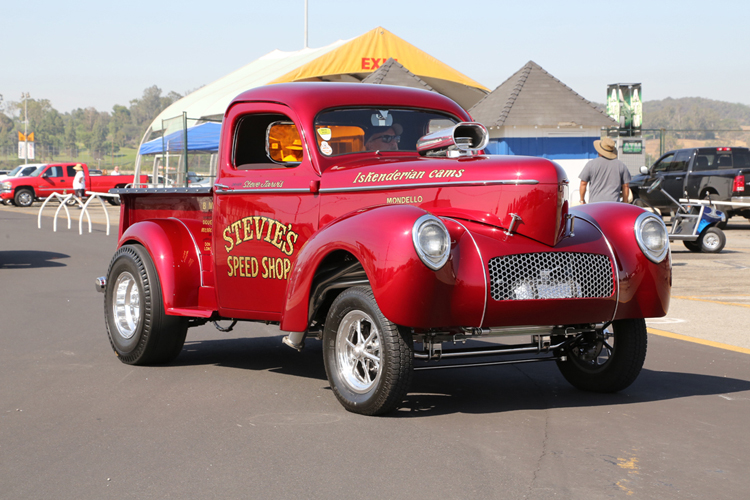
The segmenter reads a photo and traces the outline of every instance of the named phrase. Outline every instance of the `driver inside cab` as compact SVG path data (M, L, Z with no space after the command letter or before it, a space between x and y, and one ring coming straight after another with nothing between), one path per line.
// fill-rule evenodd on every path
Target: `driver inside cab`
M368 127L365 131L365 141L364 145L366 151L389 151L398 150L398 147L403 129L401 125L395 123L390 126L374 126Z

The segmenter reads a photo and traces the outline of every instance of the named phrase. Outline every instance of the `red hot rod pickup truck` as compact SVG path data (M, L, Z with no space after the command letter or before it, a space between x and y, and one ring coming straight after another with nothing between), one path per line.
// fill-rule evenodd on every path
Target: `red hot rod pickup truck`
M554 360L568 382L583 390L609 392L624 389L636 379L645 360L647 337L644 318L666 315L671 292L671 260L666 228L659 217L628 204L601 203L569 208L567 176L558 164L542 158L482 155L488 132L453 101L430 91L366 84L300 83L259 87L237 96L224 114L216 185L204 188L133 188L116 190L122 201L119 243L106 277L98 278L110 342L120 360L131 365L168 363L180 353L189 327L219 320L258 321L280 326L286 345L302 350L307 337L321 339L326 371L333 392L346 410L371 415L393 411L407 394L413 370L455 366L463 358L474 359L468 365ZM456 349L453 345L485 336L506 336L502 343L472 342Z

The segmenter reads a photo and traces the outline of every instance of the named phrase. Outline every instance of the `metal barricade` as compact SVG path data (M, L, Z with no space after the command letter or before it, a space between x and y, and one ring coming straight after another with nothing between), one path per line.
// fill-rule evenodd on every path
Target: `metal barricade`
M106 235L110 235L110 219L107 208L102 198L119 198L119 195L115 194L86 191L86 193L89 197L83 205L79 219L79 236L83 232L83 219L85 214L88 224L88 232L92 233L92 225L91 216L88 210L89 205L94 199L98 199L102 206L106 220ZM60 204L55 213L53 224L53 230L57 232L57 219L61 209L65 208L68 224L68 229L71 229L71 218L67 203L75 195L71 194L62 195L56 192L52 192L43 202L38 214L38 228L41 228L41 219L42 213L48 202L53 199L59 200Z
M115 194L86 191L86 193L89 197L84 204L79 222L79 234L82 234L82 229L83 213L87 215L89 234L92 230L90 214L89 216L87 209L92 200L98 199L101 204L105 214L107 226L106 231L106 235L110 235L110 220L107 208L102 197L111 198L115 198L119 199L119 195Z
M54 192L44 200L38 214L38 228L41 229L41 219L42 213L49 200L56 199L60 202L60 206L56 210L54 218L53 227L55 233L57 230L57 218L62 207L65 208L68 224L68 229L71 229L71 220L70 213L67 206L67 202L74 196L71 194L62 195L56 192Z

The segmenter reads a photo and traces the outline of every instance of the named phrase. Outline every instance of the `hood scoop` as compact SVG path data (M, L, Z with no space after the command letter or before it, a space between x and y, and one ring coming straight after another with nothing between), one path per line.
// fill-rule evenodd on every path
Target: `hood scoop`
M479 155L489 142L489 135L487 130L482 124L474 122L462 122L452 127L440 130L424 136L417 141L417 152L423 156L454 158Z

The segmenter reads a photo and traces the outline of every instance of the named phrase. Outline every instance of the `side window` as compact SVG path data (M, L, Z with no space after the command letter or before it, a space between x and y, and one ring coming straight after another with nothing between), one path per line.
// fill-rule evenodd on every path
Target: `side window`
M64 177L63 171L63 167L61 166L55 166L47 169L46 173L47 177L56 177L56 178L60 177Z
M674 159L674 154L665 157L659 161L655 164L652 170L653 173L667 171L671 165Z
M750 167L750 153L741 152L736 152L733 154L734 168L745 168Z
M67 168L67 176L70 177L75 177L76 172L74 169L74 165L68 165Z
M723 154L718 156L716 164L716 168L721 169L729 169L733 167L732 160L732 154Z
M693 171L703 171L710 170L715 167L713 167L714 159L714 155L710 154L698 154L695 159Z
M246 115L240 118L237 123L234 136L233 155L233 166L239 170L285 168L298 166L304 156L304 149L297 129L290 118L282 114L272 113Z
M669 167L667 171L674 172L686 171L687 167L692 151L688 150L689 151L680 151L675 154L674 160Z

